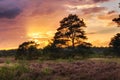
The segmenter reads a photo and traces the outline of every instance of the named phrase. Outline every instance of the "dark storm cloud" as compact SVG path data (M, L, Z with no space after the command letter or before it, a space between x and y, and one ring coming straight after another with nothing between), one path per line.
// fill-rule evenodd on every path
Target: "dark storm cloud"
M15 0L0 0L0 18L6 18L10 19L14 18L19 15L22 11L21 4L20 6L19 1Z
M0 11L0 18L6 18L10 19L14 18L20 14L21 12L22 11L18 8L12 8L14 9L9 9L4 11Z

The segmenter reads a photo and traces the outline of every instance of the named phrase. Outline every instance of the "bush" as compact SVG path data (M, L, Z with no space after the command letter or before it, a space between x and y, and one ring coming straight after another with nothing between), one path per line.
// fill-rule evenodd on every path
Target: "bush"
M27 60L37 59L39 55L37 47L39 45L37 44L33 41L27 41L29 42L25 42L21 44L17 50L17 52L15 56L16 59L29 59Z

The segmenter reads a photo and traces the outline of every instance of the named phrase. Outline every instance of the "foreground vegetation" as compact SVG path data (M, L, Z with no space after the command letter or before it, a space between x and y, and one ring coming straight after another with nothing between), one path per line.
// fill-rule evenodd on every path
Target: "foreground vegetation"
M120 78L120 63L119 63L113 60L119 60L115 58L113 59L95 58L97 59L93 58L92 59L78 60L74 60L66 59L68 60L63 59L55 60L47 60L43 61L39 60L27 61L23 60L15 61L14 63L9 61L9 64L8 61L4 63L4 65L0 67L0 80L119 80Z

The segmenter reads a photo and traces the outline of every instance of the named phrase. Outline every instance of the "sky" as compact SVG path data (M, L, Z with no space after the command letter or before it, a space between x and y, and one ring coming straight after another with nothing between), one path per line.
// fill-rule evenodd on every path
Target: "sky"
M59 23L63 18L68 16L70 14L74 14L78 15L80 19L84 19L84 21L86 24L87 28L84 29L88 38L89 39L85 41L92 43L94 47L95 46L101 47L102 46L108 46L109 43L111 39L115 34L120 32L120 28L113 22L112 23L112 19L118 17L120 10L118 7L120 2L119 0L0 0L0 50L3 49L12 49L16 48L22 43L26 41L33 40L39 43L41 47L43 47L47 45L50 39L51 40L52 39L56 30L60 25L60 23Z

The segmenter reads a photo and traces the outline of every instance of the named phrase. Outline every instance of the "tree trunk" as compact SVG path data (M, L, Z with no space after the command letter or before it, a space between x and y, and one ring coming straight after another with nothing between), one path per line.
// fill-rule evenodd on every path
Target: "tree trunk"
M74 50L75 47L74 38L72 38L72 47Z

